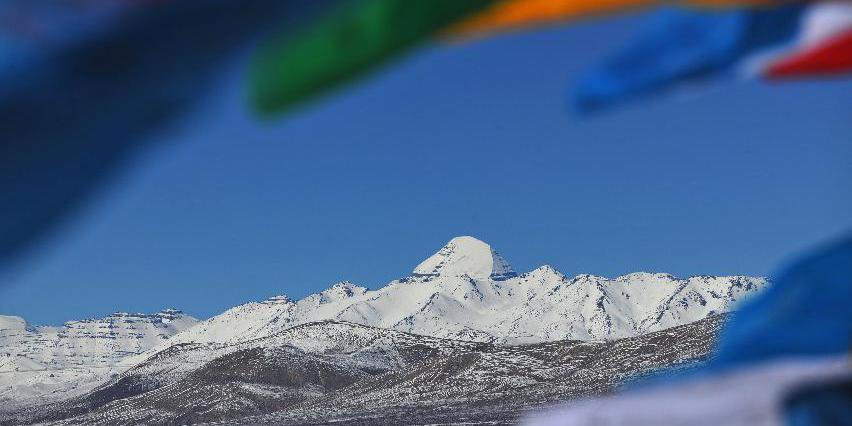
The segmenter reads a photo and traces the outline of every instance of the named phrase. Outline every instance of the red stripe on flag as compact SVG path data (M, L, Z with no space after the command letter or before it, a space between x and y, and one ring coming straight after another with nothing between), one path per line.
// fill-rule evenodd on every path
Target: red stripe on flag
M764 72L765 76L771 79L834 75L852 72L852 28L816 46L794 54L770 65Z

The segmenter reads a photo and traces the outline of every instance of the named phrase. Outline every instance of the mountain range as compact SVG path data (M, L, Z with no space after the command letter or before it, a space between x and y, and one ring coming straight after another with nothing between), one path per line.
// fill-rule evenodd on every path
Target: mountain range
M593 275L566 276L547 265L519 275L491 246L472 237L457 237L414 268L410 275L373 290L345 281L297 301L284 296L240 305L201 322L174 309L151 315L117 313L103 319L70 322L60 327L30 327L21 317L0 317L0 406L0 421L12 424L40 421L95 424L183 424L225 420L258 422L307 424L374 416L379 411L404 416L411 409L440 423L444 412L457 421L460 415L515 420L520 410L498 409L506 397L519 407L531 407L565 398L609 391L627 376L704 359L722 318L740 302L768 285L767 279L743 276L697 276L681 279L668 274L639 272L610 279Z
M264 337L299 324L327 320L344 321L440 338L506 344L536 343L557 340L603 340L635 336L695 321L717 313L729 312L741 299L765 286L767 279L742 276L694 276L682 280L669 274L635 273L611 279L585 274L569 278L550 266L544 266L520 275L489 245L472 237L458 237L451 240L435 254L418 265L410 275L373 291L347 281L335 283L331 288L297 301L284 296L276 296L262 302L240 305L205 321L169 340L169 344L189 342L230 343Z

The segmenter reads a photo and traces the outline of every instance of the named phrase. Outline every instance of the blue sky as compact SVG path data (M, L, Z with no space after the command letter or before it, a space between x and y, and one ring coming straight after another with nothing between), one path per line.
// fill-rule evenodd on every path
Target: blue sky
M237 304L281 294L299 298L345 278L373 288L402 276L455 235L472 235L491 243L521 272L548 263L567 274L590 273L612 276L640 270L669 272L683 276L699 274L767 274L796 252L852 228L852 80L774 84L756 81L727 82L630 105L607 114L581 118L567 111L567 91L573 78L627 39L639 20L624 18L488 39L477 43L432 47L348 91L279 122L257 122L246 109L239 63L225 72L222 85L203 106L128 169L36 252L0 278L0 313L20 315L39 325L121 311L153 311L172 306L205 318Z

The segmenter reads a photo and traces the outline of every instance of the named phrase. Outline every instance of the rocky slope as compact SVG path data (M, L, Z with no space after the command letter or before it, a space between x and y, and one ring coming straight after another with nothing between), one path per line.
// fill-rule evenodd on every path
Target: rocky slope
M330 422L352 422L362 424L451 424L474 420L510 424L527 410L566 399L609 392L629 377L667 367L685 366L704 360L723 317L715 316L694 323L637 337L601 342L559 341L515 346L448 340L341 322L307 323L268 337L232 345L212 344L180 344L161 352L87 395L39 409L20 412L6 422L27 423L37 421L65 424L191 424L220 421L229 424L326 424Z

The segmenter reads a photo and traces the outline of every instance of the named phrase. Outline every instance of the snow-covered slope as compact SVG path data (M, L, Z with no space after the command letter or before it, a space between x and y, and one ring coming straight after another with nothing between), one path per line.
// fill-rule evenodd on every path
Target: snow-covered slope
M24 403L33 398L65 397L88 391L116 371L118 362L128 356L142 353L165 341L170 337L195 325L197 320L176 310L168 309L155 314L141 314L115 313L104 318L68 322L59 327L31 327L23 318L11 316L0 316L0 403Z
M741 276L720 277L698 276L682 279L667 274L635 273L611 279L592 275L580 275L570 279L548 265L518 276L503 258L487 244L472 237L457 237L416 267L410 277L393 281L384 287L372 291L349 282L339 282L327 290L296 301L281 295L263 302L237 306L174 337L167 343L234 343L269 336L299 324L327 320L343 321L442 338L511 344L532 343L564 339L603 340L634 336L696 321L710 315L729 311L744 298L758 291L767 284L766 279Z

